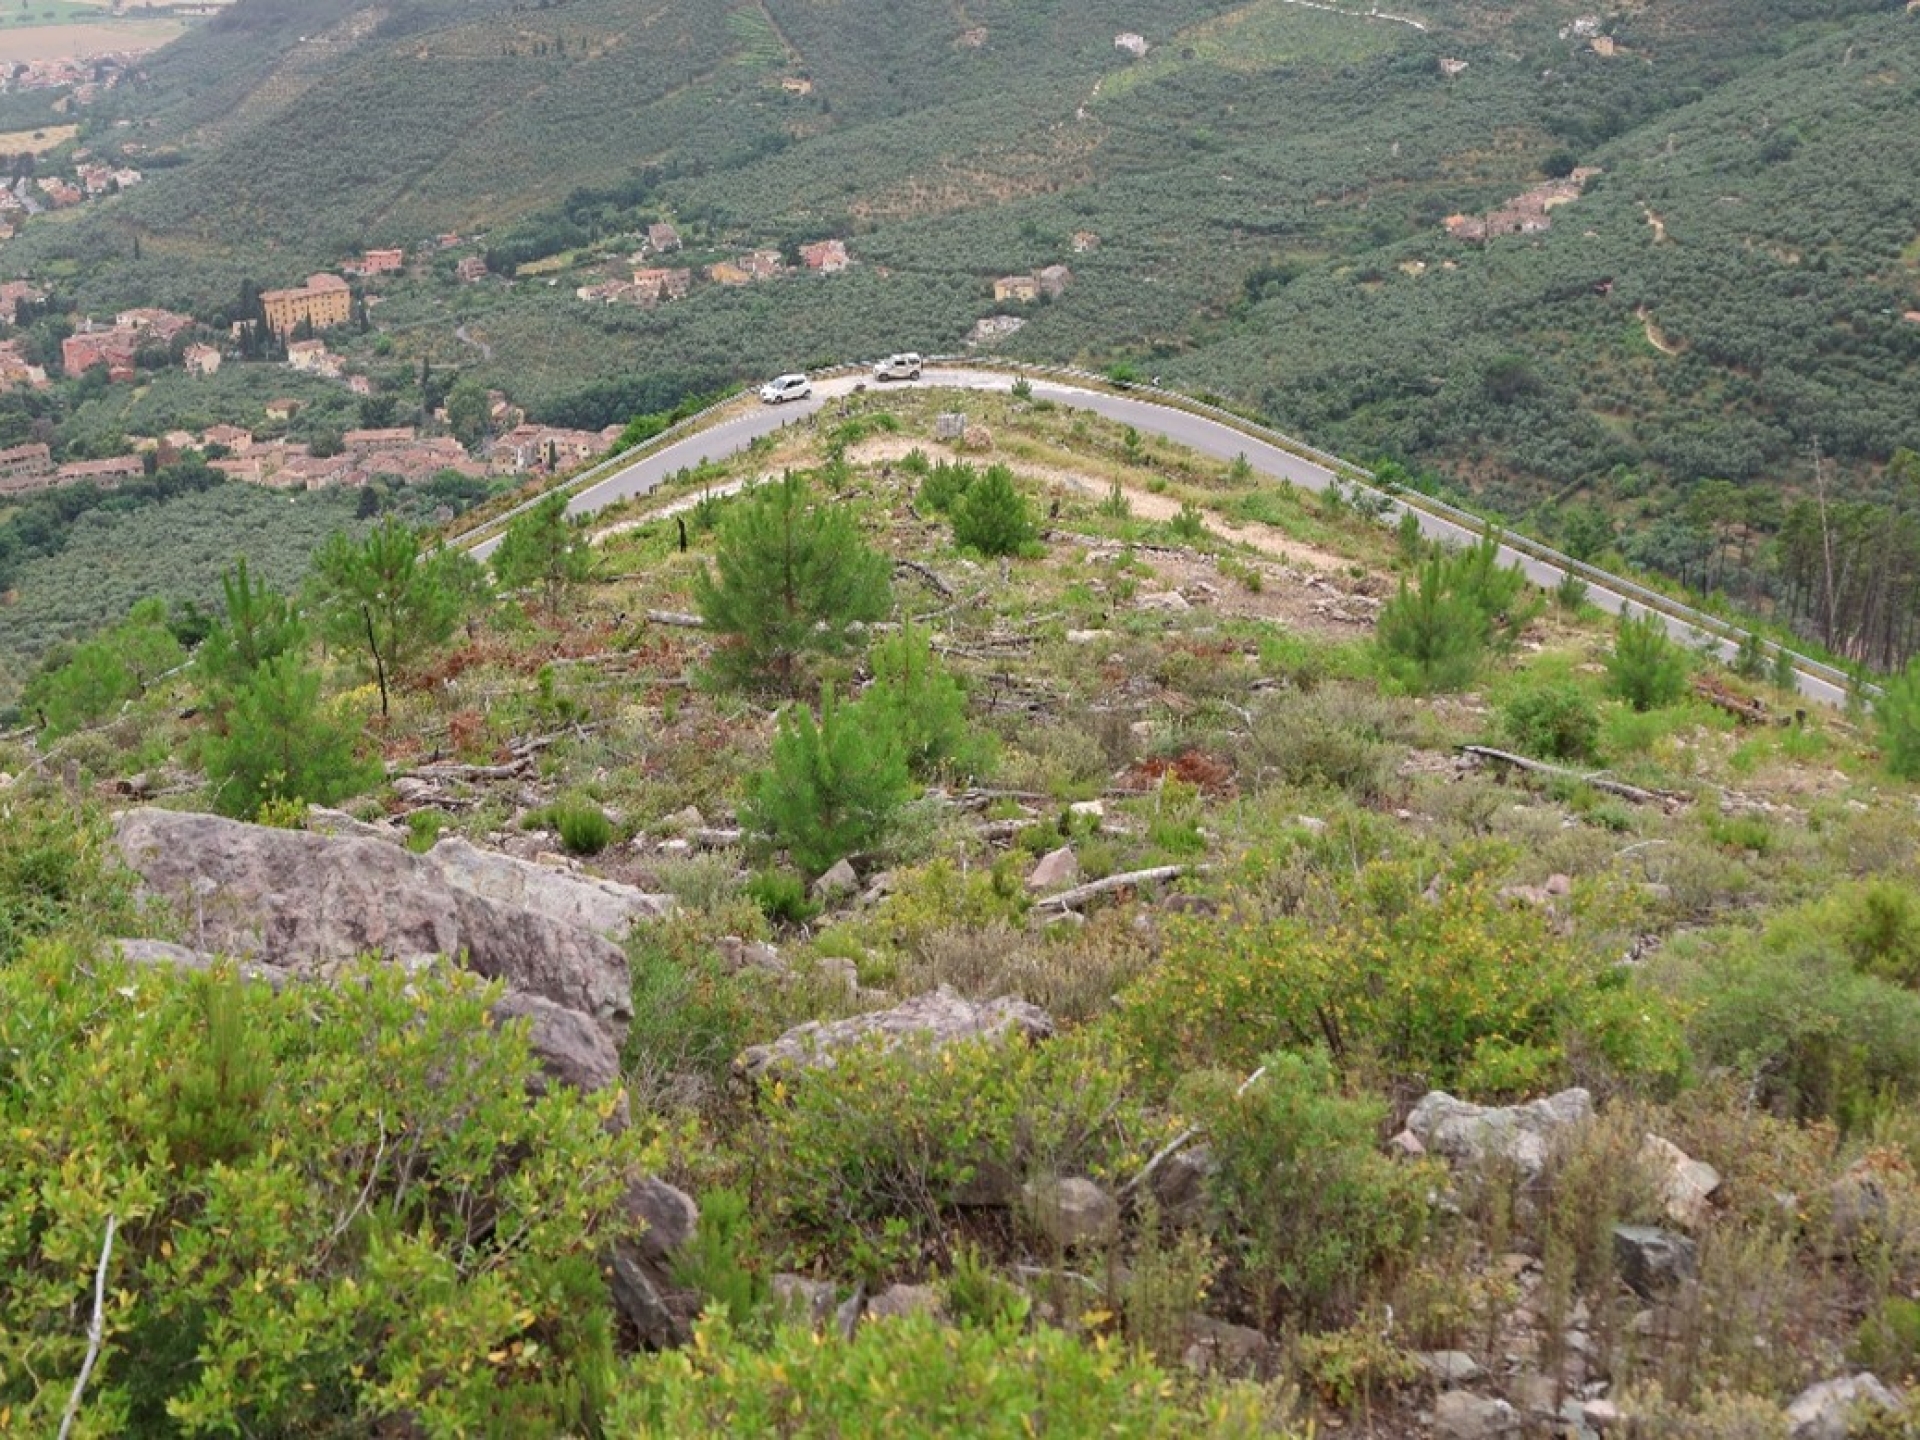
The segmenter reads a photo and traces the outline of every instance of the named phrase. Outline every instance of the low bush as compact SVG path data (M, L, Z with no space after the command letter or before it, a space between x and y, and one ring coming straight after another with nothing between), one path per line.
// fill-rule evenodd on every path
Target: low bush
M566 850L574 855L595 855L606 849L614 837L614 827L606 813L596 805L584 800L558 803L552 809L552 822Z
M1157 1072L1167 1076L1198 1063L1246 1072L1273 1047L1326 1045L1343 1068L1490 1097L1535 1092L1571 1079L1574 1059L1663 1083L1679 1073L1684 1052L1672 1008L1648 1004L1608 954L1567 939L1540 909L1502 899L1481 879L1446 884L1436 899L1421 898L1428 873L1412 864L1376 861L1341 889L1337 920L1168 921L1161 964L1123 995L1119 1021Z
M1538 684L1521 689L1509 698L1501 710L1502 727L1512 744L1522 752L1554 759L1581 760L1591 758L1597 744L1600 726L1598 708L1582 688L1568 680Z
M1176 1378L1127 1347L1087 1344L1052 1326L951 1326L929 1316L912 1316L860 1327L853 1340L822 1339L806 1326L782 1326L763 1349L746 1343L722 1319L705 1319L691 1347L638 1361L610 1419L609 1433L702 1440L777 1434L799 1440L887 1433L908 1438L964 1434L988 1440L1024 1440L1031 1436L1125 1435L1143 1440L1286 1440L1272 1428L1263 1393L1252 1387L1204 1388Z
M1688 666L1687 654L1669 638L1663 618L1650 614L1633 620L1622 615L1617 627L1614 647L1605 661L1613 694L1624 700L1636 711L1648 711L1674 704L1686 693Z
M615 1376L615 1320L599 1265L609 1244L632 1230L620 1203L631 1174L661 1159L632 1132L608 1132L611 1099L556 1085L530 1102L526 1087L535 1072L522 1025L502 1031L489 1016L499 992L455 967L362 966L340 985L248 986L232 976L135 971L68 946L43 945L0 974L0 1053L9 1057L0 1113L9 1148L0 1194L0 1408L23 1433L53 1435L84 1360L94 1266L114 1221L101 1356L85 1398L87 1434L369 1434L404 1417L422 1433L540 1436L596 1431Z
M956 544L988 556L1011 556L1023 553L1037 541L1037 531L1029 506L1016 485L1011 470L995 464L969 486L951 507Z
M1430 1178L1421 1167L1400 1164L1379 1152L1376 1134L1388 1111L1383 1100L1342 1094L1331 1062L1321 1050L1268 1053L1257 1078L1247 1083L1218 1073L1196 1077L1182 1090L1187 1109L1207 1132L1217 1167L1210 1183L1212 1200L1229 1222L1239 1276L1263 1322L1276 1323L1284 1313L1312 1325L1342 1314L1356 1302L1366 1281L1381 1266L1417 1245L1426 1227Z

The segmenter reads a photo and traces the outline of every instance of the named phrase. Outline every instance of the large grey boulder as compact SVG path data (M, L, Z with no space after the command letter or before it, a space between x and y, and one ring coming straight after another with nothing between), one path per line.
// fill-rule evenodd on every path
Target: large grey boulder
M1654 1178L1666 1216L1673 1223L1686 1230L1698 1230L1711 1215L1711 1199L1722 1183L1720 1173L1707 1163L1693 1159L1671 1142L1657 1135L1649 1134L1644 1137L1639 1158Z
M1493 1440L1497 1437L1518 1434L1522 1418L1506 1401L1484 1397L1462 1389L1440 1394L1433 1408L1433 1434L1441 1440Z
M119 852L149 894L171 902L195 948L279 966L301 977L324 976L340 964L366 952L397 959L429 955L460 956L471 970L504 982L510 991L535 995L594 1018L618 1040L631 1016L630 975L623 950L581 926L451 885L437 867L401 847L361 837L333 837L253 825L202 814L138 808L116 816L115 837Z
M132 938L113 941L121 959L139 968L161 968L184 972L208 972L223 963L222 957L160 940ZM257 962L246 962L235 967L243 978L263 982L277 993L295 978L281 967Z
M1693 1241L1682 1235L1656 1227L1633 1225L1614 1225L1612 1235L1614 1256L1622 1279L1639 1295L1651 1301L1697 1272L1697 1249Z
M547 918L582 928L616 942L623 941L634 924L660 919L673 910L672 897L651 894L628 885L477 848L461 837L446 837L435 844L424 860L448 886L511 908L527 910Z
M1043 1177L1025 1185L1022 1189L1023 1211L1037 1232L1058 1249L1064 1250L1110 1238L1118 1226L1119 1208L1115 1199L1091 1180L1080 1177Z
M1899 1408L1898 1398L1877 1378L1869 1373L1819 1382L1807 1387L1790 1404L1786 1412L1792 1440L1846 1440L1854 1417L1873 1411L1893 1412Z
M1537 1179L1545 1167L1555 1141L1565 1132L1589 1119L1594 1112L1588 1091L1576 1088L1520 1106L1484 1107L1462 1101L1440 1090L1427 1093L1408 1117L1407 1128L1429 1152L1437 1154L1458 1165L1479 1166L1493 1159L1510 1165L1526 1181Z
M1051 1037L1054 1027L1050 1015L1037 1007L1011 996L983 1002L969 1001L943 985L937 991L911 999L891 1008L829 1022L808 1022L789 1030L769 1044L747 1048L732 1065L737 1079L753 1083L772 1073L833 1067L841 1050L875 1042L888 1049L907 1044L936 1050L959 1041L977 1039L1002 1040L1015 1035L1032 1041Z
M641 1344L656 1349L682 1345L691 1337L691 1322L700 1309L700 1296L671 1277L675 1258L697 1231L699 1209L691 1197L664 1181L649 1177L632 1182L622 1200L628 1218L640 1222L641 1230L635 1239L615 1244L609 1263L610 1286L617 1310L633 1329Z

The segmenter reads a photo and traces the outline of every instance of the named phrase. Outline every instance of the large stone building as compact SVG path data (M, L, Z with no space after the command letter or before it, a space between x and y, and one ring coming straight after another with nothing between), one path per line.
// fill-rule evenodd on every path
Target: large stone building
M261 301L269 328L277 334L286 334L305 322L315 331L346 323L351 314L351 291L346 281L336 275L321 273L310 276L303 287L262 292Z

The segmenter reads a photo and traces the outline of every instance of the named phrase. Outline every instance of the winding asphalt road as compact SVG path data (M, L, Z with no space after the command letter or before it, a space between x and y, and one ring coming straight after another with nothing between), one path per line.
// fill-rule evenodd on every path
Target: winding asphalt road
M804 421L857 388L933 388L1008 392L1020 376L1004 369L928 368L920 381L877 387L857 374L818 379L811 399L777 406L742 405L724 408L701 430L663 445L585 485L569 501L568 515L586 515L648 493L683 469L732 455L760 437ZM1256 471L1314 491L1324 490L1338 478L1332 469L1226 422L1138 394L1118 394L1029 375L1033 395L1154 434L1208 456L1228 461L1242 455ZM1717 633L1645 602L1651 596L1630 581L1584 572L1590 602L1609 613L1659 614L1672 638L1692 649L1708 649L1729 661L1737 652L1739 631L1724 627ZM1402 513L1413 513L1425 535L1447 544L1463 545L1480 539L1480 527L1383 495L1382 520L1397 524ZM1550 590L1564 580L1567 570L1535 555L1503 544L1501 559L1518 566L1534 584ZM1796 671L1803 696L1830 705L1844 704L1847 691L1834 672L1816 673L1810 661ZM467 548L484 561L500 541L497 528Z

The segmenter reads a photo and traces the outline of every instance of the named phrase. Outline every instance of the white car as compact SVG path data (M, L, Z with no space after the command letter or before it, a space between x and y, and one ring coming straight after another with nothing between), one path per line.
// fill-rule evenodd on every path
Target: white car
M873 377L875 381L902 380L917 380L921 377L923 366L922 356L912 352L902 352L891 355L874 366Z
M775 404L808 398L812 392L809 378L801 372L779 375L761 387L759 393L760 400L767 404Z

